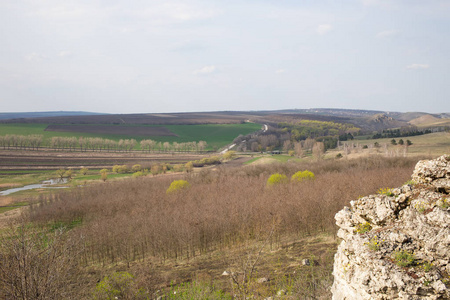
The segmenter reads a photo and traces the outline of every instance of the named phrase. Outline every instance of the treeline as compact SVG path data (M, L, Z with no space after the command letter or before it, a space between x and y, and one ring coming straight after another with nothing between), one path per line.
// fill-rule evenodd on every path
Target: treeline
M64 150L73 151L77 150L82 151L128 152L134 150L139 143L134 139L121 139L118 141L109 139L94 137L53 137L45 142L43 135L6 135L0 137L0 145L3 149L30 150L37 150L43 147L47 147L58 150ZM171 143L167 142L159 142L149 139L140 141L139 145L142 151L151 152L204 152L208 144L205 141L180 143L176 142Z
M133 150L137 144L137 141L133 139L122 139L118 141L107 139L102 138L66 137L52 137L50 141L50 148L61 150L67 150L71 151L75 150L88 151L86 150L97 151L125 151L127 152Z
M302 120L295 123L279 123L277 128L271 126L267 131L250 134L245 136L241 135L236 138L233 142L236 146L237 151L272 151L276 149L283 150L287 152L291 150L299 152L295 150L300 147L307 152L312 152L315 143L322 143L324 150L336 148L339 141L344 141L353 139L353 135L360 131L358 128L350 124L344 124L326 121Z
M294 123L279 123L278 127L286 131L291 133L293 139L298 141L300 140L304 140L307 138L330 137L337 137L341 136L341 140L347 139L349 132L351 137L353 133L357 133L360 129L351 124L339 123L328 121L303 120L301 120Z
M20 149L29 148L37 150L42 144L43 140L43 136L41 135L7 135L3 136L0 136L0 147L3 147L3 149Z
M407 137L428 134L434 132L430 129L422 130L412 130L392 129L387 129L389 130L384 130L380 133L377 133L372 136L372 139L389 138Z
M207 145L206 141L178 143L179 142L168 143L170 142L157 142L153 140L142 140L140 143L141 150L151 152L149 151L170 152L202 152L206 150Z

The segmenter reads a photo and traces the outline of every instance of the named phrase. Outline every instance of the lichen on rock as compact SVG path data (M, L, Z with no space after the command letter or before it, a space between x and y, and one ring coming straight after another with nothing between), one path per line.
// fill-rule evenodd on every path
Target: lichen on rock
M335 215L336 223L339 227L338 235L342 241L335 256L334 269L334 282L332 288L333 300L370 299L450 299L450 207L448 198L450 198L450 156L445 155L433 160L418 162L412 176L413 184L408 184L385 193L364 197L351 202L351 207L346 207Z

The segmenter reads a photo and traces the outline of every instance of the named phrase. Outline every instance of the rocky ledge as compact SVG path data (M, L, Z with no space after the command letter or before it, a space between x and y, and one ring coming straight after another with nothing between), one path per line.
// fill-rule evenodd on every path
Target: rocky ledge
M450 156L445 155L434 160L418 162L412 176L412 180L400 188L390 189L381 189L378 194L365 197L351 202L351 208L346 207L336 214L335 218L339 228L338 235L342 240L335 257L334 267L333 300L349 299L450 299Z

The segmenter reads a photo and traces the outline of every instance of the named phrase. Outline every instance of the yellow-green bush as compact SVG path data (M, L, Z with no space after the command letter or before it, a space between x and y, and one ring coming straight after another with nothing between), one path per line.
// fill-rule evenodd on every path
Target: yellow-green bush
M268 186L272 186L274 185L288 183L289 180L288 179L286 175L278 173L274 173L276 174L273 174L268 178L267 183Z
M292 175L291 180L293 182L301 182L305 180L314 180L315 178L315 176L313 172L306 170L304 171L299 171Z
M226 160L230 160L232 159L236 156L236 152L234 151L228 151L223 154L223 158Z
M113 172L118 173L125 173L129 172L128 166L126 165L114 165L112 169Z
M174 180L166 191L167 194L179 191L185 189L189 188L190 184L185 180Z
M138 171L132 174L134 175L131 175L135 178L144 176L144 173L140 171Z

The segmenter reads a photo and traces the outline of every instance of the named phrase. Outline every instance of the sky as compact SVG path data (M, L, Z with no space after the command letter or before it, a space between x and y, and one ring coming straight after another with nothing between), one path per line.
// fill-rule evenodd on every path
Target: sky
M85 0L1 0L0 5L0 112L49 111L85 111L111 113L147 113L240 110L262 110L316 108L343 108L394 111L450 112L450 0L229 0L185 0L181 1L165 0Z

